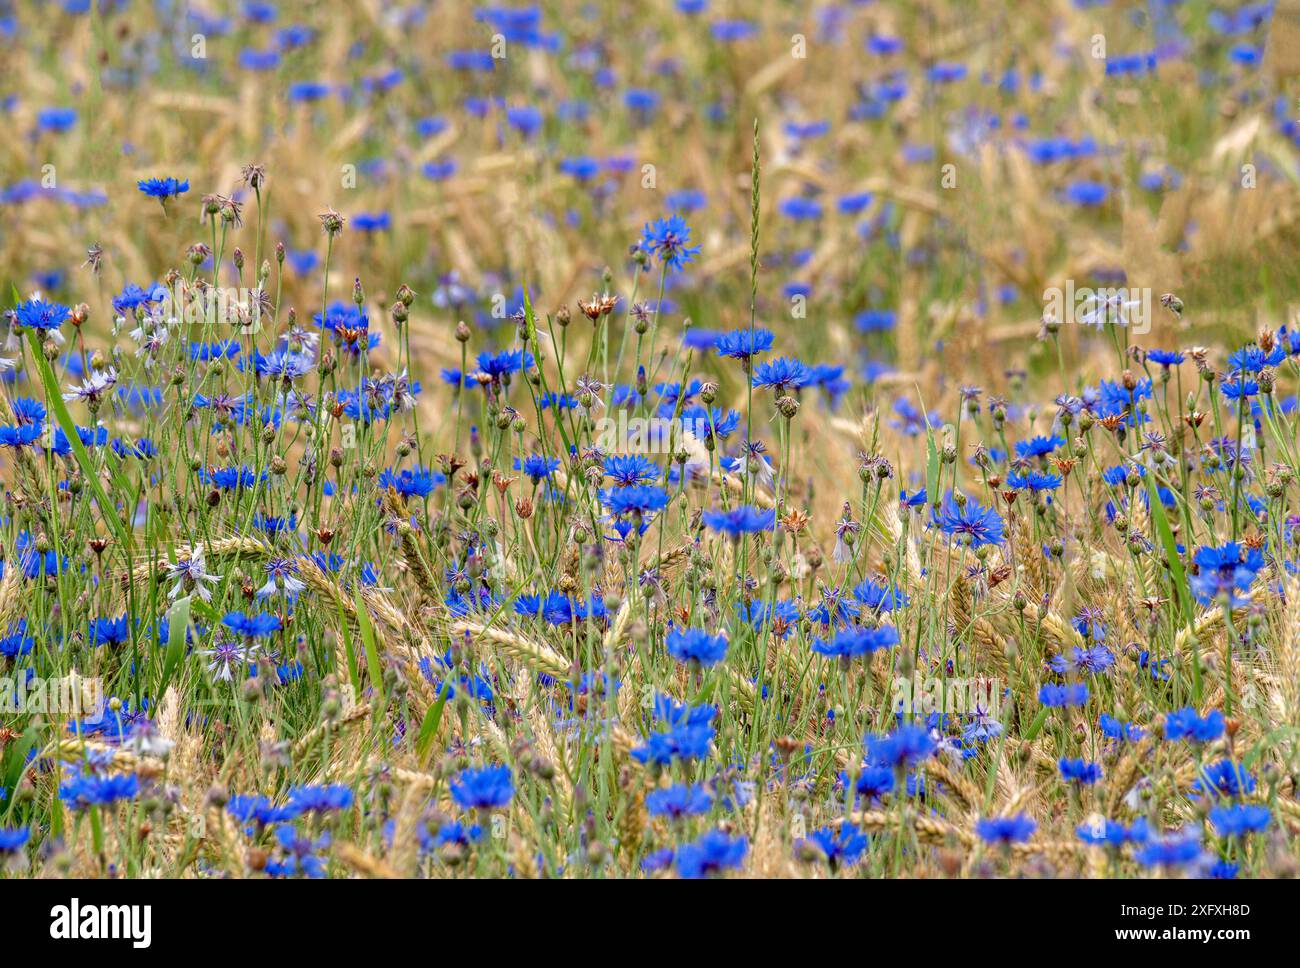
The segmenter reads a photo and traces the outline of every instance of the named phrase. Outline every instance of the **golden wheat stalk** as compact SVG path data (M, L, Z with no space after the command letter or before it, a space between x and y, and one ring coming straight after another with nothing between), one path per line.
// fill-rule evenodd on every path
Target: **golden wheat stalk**
M458 638L468 635L473 642L484 642L494 647L503 654L524 664L535 671L560 679L568 678L572 664L548 645L530 639L516 632L470 620L463 619L455 621L450 630L451 637Z

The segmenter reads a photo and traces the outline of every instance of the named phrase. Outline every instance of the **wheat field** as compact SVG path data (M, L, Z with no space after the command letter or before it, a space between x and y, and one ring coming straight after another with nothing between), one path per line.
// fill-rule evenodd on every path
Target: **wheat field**
M24 1L0 7L0 338L0 849L6 878L1285 878L1300 864L1300 554L1297 285L1300 280L1300 4L1041 2L726 3L702 0L533 4Z

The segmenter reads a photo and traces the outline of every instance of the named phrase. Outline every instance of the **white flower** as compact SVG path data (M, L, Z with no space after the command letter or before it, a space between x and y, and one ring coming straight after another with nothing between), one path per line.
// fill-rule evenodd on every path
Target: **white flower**
M204 602L211 602L212 593L205 583L214 583L219 580L217 576L206 572L204 558L204 546L200 543L195 546L189 558L168 565L168 577L175 580L175 584L169 592L169 598L174 600L187 589L192 589Z
M265 565L268 576L267 582L258 591L256 597L260 599L272 597L281 586L289 597L293 597L305 590L306 586L297 576L298 567L294 559L284 558L273 558Z
M250 662L254 652L259 648L258 644L251 642L247 645L234 641L219 644L210 649L200 650L200 654L212 657L208 667L209 672L215 673L218 679L229 681L233 680L235 664L243 666Z
M92 374L78 387L73 387L67 392L63 394L64 401L71 402L80 399L88 401L97 401L115 386L117 379L116 369L110 367Z

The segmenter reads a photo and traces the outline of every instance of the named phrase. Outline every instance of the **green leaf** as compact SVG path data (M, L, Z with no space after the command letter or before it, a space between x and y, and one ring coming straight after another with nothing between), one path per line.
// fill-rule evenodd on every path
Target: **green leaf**
M166 612L168 623L168 639L157 694L160 698L164 694L171 678L184 656L186 637L189 625L191 600L188 595L175 601Z
M206 625L214 627L219 624L222 617L211 605L200 600L195 600L191 599L189 607L192 613L196 614L199 619L203 621Z
M926 473L927 489L927 496L932 502L938 499L937 494L940 475L940 457L931 430L927 427L926 439L927 453Z
M68 440L86 483L90 488L104 520L111 529L123 548L128 549L130 545L130 532L119 515L115 504L110 501L99 479L93 462L80 437L64 401L55 375L44 355L43 349L35 331L29 331L28 335L36 366L40 373L50 408ZM123 492L128 493L130 488L122 487Z
M364 601L361 596L359 586L354 586L354 598L357 610L357 619L360 630L372 687L380 699L380 707L384 704L382 677L382 671L379 660L374 633Z
M1037 714L1026 731L1022 735L1023 742L1032 742L1036 737L1046 723L1049 712L1049 708L1044 706L1039 709Z
M6 748L0 773L3 779L3 785L6 790L12 791L16 788L26 766L28 754L38 743L40 728L32 723L17 741L10 743ZM17 798L10 796L8 801L9 813L17 803Z
M524 283L522 287L523 291L526 334L526 342L531 343L536 346L537 340L535 314L531 303L527 285Z
M439 692L438 700L430 706L423 718L416 742L417 752L422 760L426 757L436 736L447 700L451 691L450 683L445 683Z
M1188 626L1192 625L1193 619L1189 585L1173 533L1153 480L1149 476L1147 479L1151 517L1168 559L1174 592L1178 599Z
M360 695L361 685L359 669L357 664L356 655L347 618L341 601L338 601L337 606L340 633L342 637L347 661L349 678L355 695Z

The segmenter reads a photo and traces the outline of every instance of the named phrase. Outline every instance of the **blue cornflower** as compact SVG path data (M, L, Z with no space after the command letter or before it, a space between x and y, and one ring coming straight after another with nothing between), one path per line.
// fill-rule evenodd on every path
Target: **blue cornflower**
M647 795L645 803L649 814L653 816L664 816L674 819L706 813L712 808L713 797L704 788L679 784L667 788L657 790Z
M1023 458L1044 457L1049 455L1065 443L1064 438L1054 435L1046 437L1040 435L1026 441L1017 442L1014 446L1017 456Z
M109 443L112 451L119 457L124 459L130 457L146 461L155 458L158 453L156 444L150 438L142 437L137 441L132 443L129 439L115 438Z
M1267 805L1237 804L1212 808L1209 813L1210 820L1219 835L1225 837L1239 837L1250 833L1261 832L1267 828L1271 821L1271 814Z
M343 405L345 415L351 419L360 421L366 425L378 420L388 420L394 412L391 401L364 389L353 390L345 388L337 391L335 400Z
M866 736L866 751L868 763L875 766L890 767L897 769L914 766L928 758L936 750L936 743L925 727L912 724L903 724L893 733L883 736Z
M402 497L426 497L437 487L445 483L445 475L437 471L418 467L413 469L405 469L395 473L393 469L387 469L380 474L379 483L382 488L393 488Z
M741 424L741 414L735 410L724 411L716 407L709 409L702 406L692 406L684 409L681 414L682 423L699 439L705 443L710 436L716 440L725 440L731 436Z
M255 615L248 615L239 611L229 611L223 618L223 624L234 633L249 638L255 638L268 636L281 629L283 624L277 615L266 613Z
M1185 360L1184 353L1177 351L1169 351L1161 349L1152 349L1147 352L1147 360L1166 368L1179 365Z
M481 826L477 825L466 826L459 821L451 821L440 825L436 837L432 838L431 845L439 847L450 845L468 846L472 843L481 839L483 832Z
M540 595L534 594L521 593L514 599L514 610L516 614L526 617L536 618L540 613L542 606L542 599Z
M510 374L531 368L534 362L533 355L523 350L506 350L495 355L488 353L482 353L478 356L477 361L479 370L488 375L497 384Z
M1139 740L1145 735L1144 730L1130 723L1123 722L1108 714L1101 714L1098 723L1099 727L1103 734L1112 739L1130 742L1135 742Z
M727 638L722 635L713 636L701 629L671 629L666 636L666 648L669 655L683 663L696 663L705 667L717 664L725 658L729 644Z
M537 397L537 404L540 409L572 410L579 408L579 401L571 395L566 393L558 394L554 392L547 392Z
M1150 837L1149 828L1145 818L1140 818L1129 828L1114 820L1098 818L1096 822L1085 822L1076 828L1076 835L1086 843L1098 846L1104 846L1117 849L1128 843L1145 843Z
M281 534L294 532L297 527L296 513L291 513L288 517L269 515L259 512L253 516L252 524L255 529L263 532L270 537L275 537Z
M1253 792L1256 788L1256 780L1244 766L1235 763L1228 759L1224 759L1203 767L1198 777L1193 783L1193 789L1198 793L1208 793L1215 797L1236 798Z
M258 475L252 468L245 465L236 467L220 468L214 468L206 472L199 472L203 481L220 490L228 490L253 487L258 479Z
M662 475L662 471L658 465L643 455L616 455L604 457L603 466L605 475L612 478L617 487L630 487L659 479Z
M773 334L765 329L755 328L752 332L747 329L732 330L719 336L715 344L717 353L721 356L740 360L747 363L752 357L770 350L773 344Z
M781 215L796 221L814 221L820 219L823 213L822 205L814 199L802 196L791 196L779 201L777 208Z
M133 799L140 791L139 777L133 773L101 776L91 773L69 775L59 789L60 798L73 810L81 810L96 805L110 805L118 800Z
M589 181L600 172L600 164L596 159L585 156L562 158L558 164L559 170L563 173L571 176L581 182Z
M268 354L263 354L254 348L253 355L253 366L258 376L267 377L274 377L282 381L300 380L314 369L316 362L312 356L305 353L297 353L287 350L274 350ZM240 369L244 370L244 360L238 364Z
M809 368L799 360L782 357L775 360L762 363L754 370L753 383L754 388L772 387L777 394L783 394L792 389L804 386L808 383L810 376Z
M76 109L65 107L51 107L42 109L38 112L36 120L39 129L56 133L63 133L70 129L76 122L78 115Z
M1277 366L1287 358L1287 350L1279 344L1271 353L1266 353L1262 348L1256 345L1249 345L1232 353L1228 359L1230 377L1237 380L1242 372L1251 373L1259 373L1267 366Z
M905 592L891 585L886 585L869 579L856 585L853 590L853 597L861 605L878 613L883 613L906 607L910 604L910 598Z
M1006 486L1011 489L1027 489L1036 493L1046 490L1055 490L1061 486L1063 480L1060 476L1047 472L1031 471L1027 473L1015 472L1009 475L1006 480Z
M638 247L643 251L659 257L660 263L672 271L680 271L700 250L700 246L689 247L690 230L681 216L676 213L666 218L662 218L646 225Z
M66 556L60 557L52 548L43 552L32 546L33 540L27 532L21 532L16 543L16 549L19 553L19 566L27 579L35 579L42 576L57 575L68 567L68 560Z
M664 870L673 864L675 857L675 852L670 846L648 853L642 862L641 868L644 873L651 873Z
M297 102L308 103L322 100L330 95L332 89L330 85L324 82L314 81L298 81L289 85L286 92L288 99Z
M753 36L757 33L759 28L754 22L747 20L715 20L710 25L710 30L714 38L719 41L725 43L737 42ZM684 0L678 0L680 4Z
M935 412L923 414L911 401L904 397L898 397L891 407L897 415L897 419L890 418L890 426L911 436L918 436L930 428L939 426L941 422L940 416Z
M915 509L923 507L928 503L928 496L926 488L921 488L909 494L906 489L900 489L899 498L900 505L904 508L909 509Z
M145 179L137 182L138 189L147 196L157 198L165 205L167 199L177 197L189 190L189 180L181 181L173 177Z
M544 117L541 111L529 104L508 108L506 112L506 119L508 124L517 130L526 138L532 137L542 126Z
M849 195L841 196L837 201L837 210L843 214L854 215L859 213L870 205L874 199L874 195L870 192L862 192Z
M1211 711L1204 717L1199 717L1193 708L1187 707L1167 714L1164 724L1165 739L1172 742L1185 739L1199 743L1208 743L1218 738L1225 732L1225 720L1222 712L1216 709Z
M677 851L675 861L679 875L684 878L700 878L721 873L725 870L739 868L742 864L748 848L748 840L743 837L734 838L722 831L715 830L705 834L695 842L684 845Z
M1151 841L1134 855L1139 864L1149 867L1179 867L1189 865L1201 860L1204 855L1198 830L1191 830Z
M573 602L568 596L561 592L552 590L541 604L540 612L543 618L549 625L556 626L564 625L573 621Z
M242 348L238 340L232 340L209 342L190 342L189 347L190 359L195 362L206 362L222 359L233 359L240 354Z
M857 797L875 801L892 791L896 785L895 769L890 766L880 766L864 765L852 785L854 792ZM847 773L840 772L840 783L847 786L851 783Z
M349 808L354 800L353 790L345 785L299 785L288 790L286 807L296 815L313 812L321 813Z
M457 804L465 809L489 810L502 808L510 802L514 792L512 773L507 765L484 767L480 769L468 768L460 772L451 784L451 793Z
M846 661L856 656L869 655L879 650L889 648L898 643L899 639L897 630L891 625L882 625L873 629L845 629L838 631L830 641L819 639L814 642L811 647L814 652L830 657L837 657Z
M976 832L985 843L1006 845L1028 841L1038 826L1034 821L1023 813L1009 817L982 818L976 825Z
M518 458L514 458L514 468L521 471L532 480L535 486L543 479L548 478L560 465L559 458L549 458L539 455L529 455L522 460Z
M30 828L26 827L12 828L0 827L0 854L13 854L22 849L30 837Z
M1103 470L1102 475L1103 481L1113 487L1127 486L1127 479L1130 474L1135 474L1138 478L1145 477L1146 468L1138 464L1119 464Z
M892 330L896 324L896 311L889 309L872 308L861 311L855 316L854 321L856 328L863 332L878 332Z
M17 426L6 426L0 427L0 446L16 448L30 446L40 440L43 432L42 426L38 424L26 424Z
M775 526L775 511L771 509L761 509L748 505L743 505L728 511L716 510L705 511L702 516L703 523L711 529L736 538L745 533L754 533L773 530Z
M99 617L89 623L88 640L91 645L97 647L102 645L119 646L130 641L131 624L125 614L117 618Z
M986 507L976 501L963 497L961 502L950 492L945 498L941 508L932 514L941 531L959 542L976 548L987 545L1001 544L1004 540L1004 522L992 507Z
M747 621L756 631L762 629L764 625L770 626L772 633L781 639L786 639L794 629L800 614L798 606L790 600L778 600L770 604L757 600L752 600L747 604L742 601L736 603L736 610L741 619Z
M1084 180L1079 180L1068 185L1065 192L1065 198L1071 203L1084 207L1094 207L1099 206L1105 202L1109 194L1109 190L1107 186L1101 183Z
M1098 645L1086 648L1074 647L1069 658L1063 654L1053 657L1049 664L1054 671L1062 675L1073 672L1092 674L1103 673L1113 665L1115 660L1113 654L1104 646Z
M19 303L14 309L16 323L23 328L45 331L57 331L71 315L71 310L65 305L55 302L49 302L38 298Z
M1062 778L1067 782L1077 783L1083 785L1092 785L1100 779L1102 774L1100 765L1080 758L1061 758L1058 763Z
M1073 706L1081 706L1087 703L1089 696L1088 686L1082 682L1068 685L1046 684L1041 687L1039 693L1039 700L1042 705L1049 708L1063 708Z
M32 398L24 397L16 397L10 400L10 405L14 418L18 425L42 425L48 413L43 402Z
M600 490L599 496L601 503L608 509L610 514L616 518L631 514L649 515L663 509L670 501L670 494L663 488L656 485L637 485Z
M819 852L833 870L841 865L854 865L868 845L868 836L851 822L845 822L838 828L830 826L813 831L802 844Z
M808 610L807 618L824 626L848 624L859 612L860 608L852 598L845 596L838 586L832 587L822 586L820 599L817 605Z
M388 230L391 226L391 215L387 212L377 212L373 213L361 212L351 216L352 227L357 231L366 232L375 232Z
M960 80L966 76L968 70L966 65L959 62L937 62L928 69L927 76L934 84L943 84L950 83Z
M240 51L238 59L239 66L245 70L254 71L270 71L276 69L281 61L280 52L273 50L260 51L252 48L245 48Z
M168 289L160 284L155 284L146 289L134 283L127 283L119 294L112 299L113 310L117 315L128 316L133 315L135 310L139 308L159 303L169 297Z
M1241 401L1258 395L1260 391L1259 383L1252 379L1245 379L1237 376L1217 384L1219 391L1225 400L1234 401Z
M1258 572L1264 568L1265 562L1262 552L1256 548L1247 548L1231 541L1220 548L1201 546L1192 558L1198 572L1190 578L1191 588L1198 601L1204 605L1214 604L1225 598L1235 608L1247 602L1241 593L1248 592Z
M632 751L632 756L641 763L653 765L667 765L674 759L701 759L709 756L709 748L716 732L711 723L718 713L716 707L706 705L694 707L676 704L670 697L656 696L653 710L655 718L668 724L669 730L650 734L645 744Z
M7 634L0 638L0 655L12 658L29 654L35 646L35 638L28 634L27 619L19 619L10 625Z
M326 874L325 863L317 853L329 847L332 838L328 832L316 839L300 836L293 824L284 823L278 826L275 832L276 840L282 851L281 856L271 858L264 869L268 875L274 877L290 877L301 876L313 879L323 878Z

